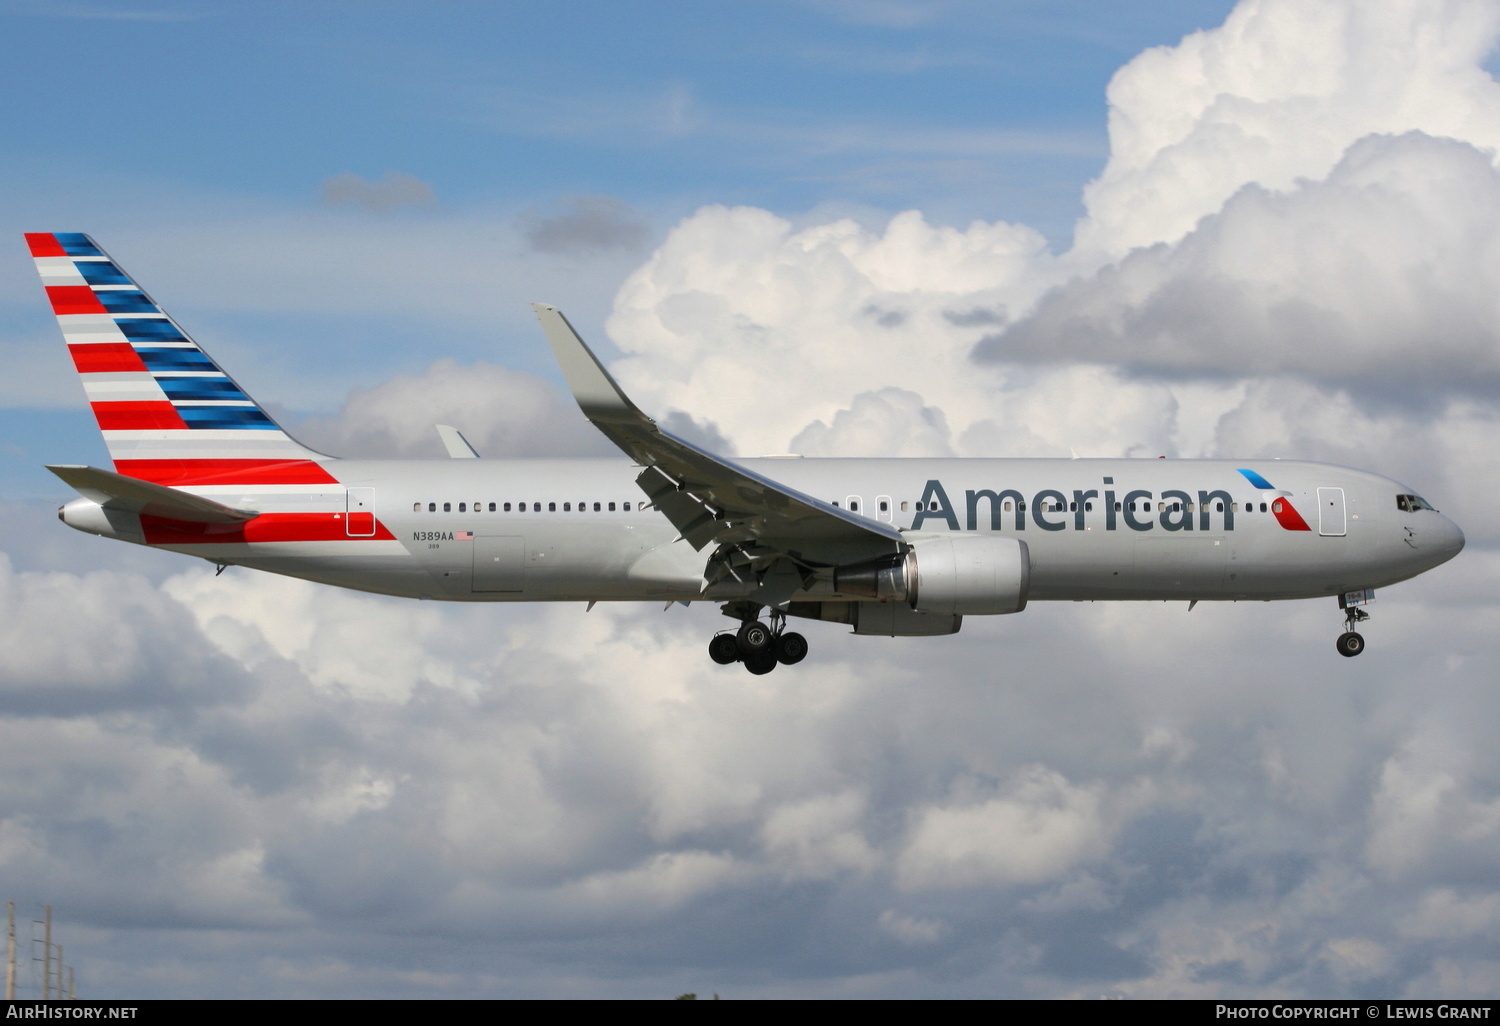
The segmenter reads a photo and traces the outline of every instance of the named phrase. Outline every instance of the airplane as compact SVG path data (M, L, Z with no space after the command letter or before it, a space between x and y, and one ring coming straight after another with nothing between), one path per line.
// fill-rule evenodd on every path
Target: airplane
M845 624L858 636L937 636L958 633L965 617L1019 613L1032 601L1160 600L1239 601L1336 597L1345 619L1336 650L1351 658L1366 647L1358 628L1377 589L1406 580L1452 559L1465 545L1461 530L1411 488L1377 474L1328 464L1290 460L721 457L664 430L632 402L556 307L533 304L541 326L582 413L623 452L624 458L481 459L456 428L438 425L448 460L355 460L324 455L298 443L90 238L83 233L29 233L26 239L113 462L113 471L71 464L47 468L80 494L58 510L61 521L86 533L199 557L219 567L246 567L373 593L432 600L492 602L711 601L740 626L715 633L709 657L759 675L807 656L806 637L785 627L789 618Z

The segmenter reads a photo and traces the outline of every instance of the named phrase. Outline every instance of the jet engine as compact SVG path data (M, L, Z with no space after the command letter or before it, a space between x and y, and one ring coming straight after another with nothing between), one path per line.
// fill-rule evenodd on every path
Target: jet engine
M834 590L841 594L882 601L905 601L917 612L950 615L987 615L1019 612L1026 606L1030 569L1027 543L1016 538L985 534L913 538L904 554L835 569Z

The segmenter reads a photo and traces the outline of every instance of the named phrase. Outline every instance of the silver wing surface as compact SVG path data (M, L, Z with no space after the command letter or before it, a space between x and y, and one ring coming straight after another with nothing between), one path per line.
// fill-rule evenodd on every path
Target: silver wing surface
M558 309L538 302L532 305L578 404L588 419L643 469L636 480L653 505L670 519L682 537L700 551L711 544L744 552L760 561L785 555L806 572L898 553L904 550L901 533L892 526L834 506L704 450L663 430L633 404Z

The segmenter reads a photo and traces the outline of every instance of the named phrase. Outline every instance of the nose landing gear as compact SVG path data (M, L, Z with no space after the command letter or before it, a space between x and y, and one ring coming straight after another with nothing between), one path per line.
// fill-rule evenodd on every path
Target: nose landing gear
M1362 635L1356 632L1355 628L1357 624L1370 618L1370 614L1356 606L1346 606L1345 613L1345 632L1336 640L1336 647L1339 653L1346 657L1353 657L1363 652L1366 646L1365 640Z
M769 626L754 618L759 609L752 611L735 633L720 633L710 640L709 653L714 662L723 666L740 661L750 673L758 675L769 673L780 664L792 665L803 660L808 652L808 643L800 633L785 631L785 614L775 611L771 612Z

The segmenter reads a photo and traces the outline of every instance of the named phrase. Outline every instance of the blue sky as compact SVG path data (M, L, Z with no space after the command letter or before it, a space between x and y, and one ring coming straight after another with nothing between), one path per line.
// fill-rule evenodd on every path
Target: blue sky
M349 391L438 358L489 359L557 381L524 306L537 297L561 303L610 351L600 326L614 287L642 256L640 245L597 255L580 290L575 261L541 258L525 283L497 281L489 319L468 317L456 334L448 320L399 310L284 308L274 265L237 300L204 308L200 291L172 270L211 276L247 227L284 219L338 231L368 218L452 225L478 253L511 247L515 224L558 214L577 196L615 197L654 239L701 204L752 204L797 220L849 213L873 222L914 207L939 224L1004 219L1033 225L1064 249L1080 211L1080 186L1099 172L1107 151L1103 90L1113 72L1136 52L1222 20L1227 2L1124 4L839 2L582 4L408 3L2 3L7 59L0 66L6 135L0 158L8 189L0 211L13 230L88 230L267 401L295 412L327 412ZM56 491L37 463L71 458L49 447L54 438L97 462L101 452L60 351L35 354L48 387L1 398L0 418L22 465L7 462L0 480L28 495ZM324 184L343 173L378 182L393 171L428 185L433 201L379 212L328 204ZM18 244L5 263L0 322L31 340L52 331ZM180 252L133 253L137 237L176 235ZM399 243L383 255L393 276L401 276ZM159 274L150 259L178 261Z
M1105 152L1101 95L1111 73L1137 52L1222 20L1227 3L871 3L413 4L319 3L110 5L8 3L5 93L11 101L6 161L59 175L106 173L122 183L230 193L251 201L307 202L325 177L345 170L375 177L393 167L428 181L446 205L545 202L568 193L606 193L670 214L704 202L751 203L791 213L825 203L869 202L888 210L918 205L956 220L1032 217L1046 209L1059 229L1076 213L1077 185L1097 171ZM86 61L89 74L59 74L59 61Z
M1261 0L1137 3L814 0L747 3L209 3L0 0L0 218L12 241L0 253L0 465L0 898L51 903L86 996L812 996L1489 996L1500 986L1500 753L1495 752L1500 481L1491 444L1500 421L1500 194L1497 0ZM969 617L957 638L865 639L812 623L808 662L750 682L704 659L715 609L405 603L109 543L65 530L54 511L69 494L41 465L107 461L19 234L35 230L88 231L300 438L339 455L440 455L433 423L457 424L487 457L610 452L565 394L527 303L564 307L645 410L736 454L1307 458L1373 469L1430 498L1468 532L1460 559L1380 595L1360 660L1338 658L1334 603L1034 604L1018 617Z

